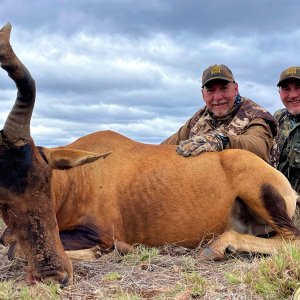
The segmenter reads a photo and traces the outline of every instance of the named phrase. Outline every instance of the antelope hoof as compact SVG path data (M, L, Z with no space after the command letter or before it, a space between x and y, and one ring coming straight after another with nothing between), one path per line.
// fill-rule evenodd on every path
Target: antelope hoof
M224 253L221 253L209 247L205 247L207 248L202 249L199 254L199 258L202 260L208 260L219 261L223 259L224 257Z

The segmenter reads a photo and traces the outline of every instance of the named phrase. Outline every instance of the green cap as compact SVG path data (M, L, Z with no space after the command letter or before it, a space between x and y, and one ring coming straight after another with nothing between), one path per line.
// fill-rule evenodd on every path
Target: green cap
M217 79L233 82L235 81L233 75L231 71L226 65L220 64L221 65L216 64L211 66L204 70L202 77L202 87L203 87L209 82L213 80L217 80Z
M280 73L280 77L277 86L281 86L282 82L288 79L293 79L291 78L299 79L300 81L300 67L290 67Z

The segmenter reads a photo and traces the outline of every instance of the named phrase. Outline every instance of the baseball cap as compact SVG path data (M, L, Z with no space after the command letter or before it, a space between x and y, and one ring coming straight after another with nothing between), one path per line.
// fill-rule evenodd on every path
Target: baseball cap
M204 70L202 77L202 87L203 87L209 82L213 80L219 79L231 82L233 82L235 81L233 75L231 71L226 65L220 64L216 64L211 66Z
M300 80L300 67L290 67L286 69L280 74L280 77L277 86L279 86L281 85L283 81L293 78L298 79Z

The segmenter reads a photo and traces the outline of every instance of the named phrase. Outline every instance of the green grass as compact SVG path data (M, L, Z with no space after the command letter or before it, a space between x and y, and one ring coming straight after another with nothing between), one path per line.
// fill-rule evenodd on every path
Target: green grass
M278 253L269 257L264 257L256 261L252 268L245 272L236 271L233 273L227 273L225 274L227 281L233 284L239 284L243 283L248 285L257 293L265 299L274 299L278 300L283 299L289 299L300 286L300 250L299 246L286 243Z
M25 285L24 284L20 285L13 281L6 281L4 282L0 282L0 299L3 300L57 300L61 299L59 293L60 295L60 287L56 284L52 284L48 285L44 284L37 284L29 286Z
M141 300L144 298L142 298L138 295L134 294L130 294L125 292L121 292L121 293L115 296L116 297L111 299L114 300Z
M300 286L300 248L287 243L276 255L259 257L253 255L251 260L231 257L227 262L201 262L195 253L179 255L177 249L168 249L167 255L165 249L138 246L135 253L122 256L117 252L105 255L95 262L78 263L75 267L75 278L74 285L63 289L56 285L38 283L32 286L27 286L23 280L17 274L14 281L10 280L11 276L7 276L7 281L0 282L0 300L12 299L31 300L62 300L79 299L83 294L88 299L123 300L134 300L151 299L156 300L191 299L200 299L204 297L214 299L253 299L268 299L273 300L287 299L291 300L295 292ZM1 270L11 272L15 267L7 263Z
M136 252L125 255L122 260L124 263L137 264L142 263L146 263L146 262L150 264L151 262L159 257L159 249L152 247L153 248L142 246L138 246L140 247L136 248Z
M179 284L179 282L177 283L162 294L154 298L155 300L178 299L185 299L182 295L186 295L188 293L190 295L189 291L187 290L187 286L184 284L180 282ZM187 299L189 298L185 298Z
M208 283L206 279L202 276L196 272L191 272L193 273L187 273L183 274L183 275L185 282L185 283L190 289L191 290L190 295L193 298L198 298L205 295L206 290L208 287Z
M184 256L182 259L182 264L181 269L186 272L191 272L195 270L196 263L197 263L196 259L195 259L192 257L188 256Z
M111 272L109 273L104 276L104 280L112 281L121 280L122 278L122 276L117 272Z

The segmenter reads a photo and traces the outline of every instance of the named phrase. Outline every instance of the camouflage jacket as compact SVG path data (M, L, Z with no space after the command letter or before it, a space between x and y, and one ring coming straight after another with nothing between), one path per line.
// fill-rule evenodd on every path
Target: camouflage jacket
M281 171L288 179L295 190L300 194L300 117L293 116L288 113L285 108L275 112L274 116L278 121L280 130L277 139L279 154L279 159L277 169Z
M179 131L164 141L163 144L178 144L180 140L184 140L192 137L200 133L218 132L223 134L230 138L226 148L244 149L253 152L274 166L276 160L277 154L273 147L274 143L274 138L276 135L278 130L277 121L272 115L259 105L249 99L242 97L242 101L238 107L237 107L224 118L217 118L213 116L206 106L195 113L193 117L188 120L179 130Z

